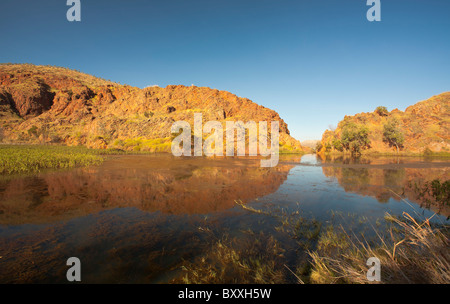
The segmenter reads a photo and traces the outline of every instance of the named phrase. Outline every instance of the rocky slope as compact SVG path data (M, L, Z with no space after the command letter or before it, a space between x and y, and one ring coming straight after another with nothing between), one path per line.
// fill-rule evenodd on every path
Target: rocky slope
M369 132L370 148L364 152L396 153L396 147L390 145L383 140L384 126L390 121L396 121L399 131L403 134L404 140L402 147L400 147L400 153L419 153L440 152L450 152L450 92L446 92L416 104L409 107L403 112L397 109L387 112L381 114L376 111L369 113L362 113L351 116L347 116L340 122L335 130L326 130L322 138L320 152L337 152L333 145L333 141L342 138L342 131L345 125L350 123L367 128Z
M0 138L3 142L22 143L60 143L70 145L83 145L94 148L118 148L127 150L170 151L172 135L169 130L175 121L184 120L193 124L194 112L203 113L203 122L217 120L223 123L228 120L237 121L272 121L276 120L280 122L280 151L302 151L301 143L290 136L287 125L276 112L257 104L246 98L241 98L228 92L204 87L173 85L162 88L156 86L143 89L115 83L69 69L45 66L9 64L2 64L0 68Z

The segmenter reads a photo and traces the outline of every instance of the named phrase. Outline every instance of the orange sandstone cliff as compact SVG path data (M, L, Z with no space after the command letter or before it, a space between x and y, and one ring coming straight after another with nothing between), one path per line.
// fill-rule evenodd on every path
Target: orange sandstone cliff
M156 86L142 89L126 85L122 85L69 69L47 66L37 66L29 64L1 64L0 69L0 140L5 143L59 143L69 145L83 145L93 148L118 148L126 150L164 152L170 151L172 135L171 126L175 121L184 120L193 124L194 113L199 112L203 114L203 122L215 120L223 123L228 120L237 121L280 121L280 151L303 151L300 142L290 136L287 125L276 112L257 104L246 98L242 98L228 92L204 87L173 85L162 88Z

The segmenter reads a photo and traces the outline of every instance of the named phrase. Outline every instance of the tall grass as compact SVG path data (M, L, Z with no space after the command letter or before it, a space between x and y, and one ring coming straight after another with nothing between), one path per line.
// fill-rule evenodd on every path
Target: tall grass
M7 145L0 145L0 174L27 173L33 173L38 172L44 169L59 169L100 164L104 160L97 151L81 147L52 146Z
M319 247L316 251L309 252L312 259L312 269L310 279L310 283L369 283L366 277L367 270L366 261L371 257L376 257L380 260L381 268L381 283L388 284L450 284L450 258L448 234L448 227L433 227L427 219L421 222L414 219L411 215L404 213L404 218L400 219L387 214L386 219L395 224L390 231L390 240L378 235L380 242L376 245L370 245L367 241L359 239L346 233L343 229L339 233L324 236L319 240L319 244L329 238L342 240L332 246Z

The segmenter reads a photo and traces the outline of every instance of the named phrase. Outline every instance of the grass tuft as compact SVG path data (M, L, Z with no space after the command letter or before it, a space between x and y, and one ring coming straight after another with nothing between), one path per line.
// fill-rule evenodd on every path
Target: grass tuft
M309 252L312 262L311 283L369 283L366 276L367 270L366 261L371 257L377 257L381 264L381 283L390 284L447 284L450 280L450 253L448 249L448 227L433 227L427 219L421 222L416 220L408 214L404 212L404 218L396 218L387 214L386 218L393 222L394 226L390 231L390 240L379 235L379 243L371 246L368 241L356 239L348 234L342 229L338 236L325 235L326 240L340 238L346 242L335 243L325 247L320 247L315 251Z

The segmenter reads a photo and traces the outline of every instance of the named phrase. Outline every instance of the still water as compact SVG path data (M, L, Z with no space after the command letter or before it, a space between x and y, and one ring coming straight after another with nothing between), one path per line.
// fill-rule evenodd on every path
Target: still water
M425 206L419 199L413 187L435 179L448 180L450 176L450 161L439 159L381 157L353 159L340 157L321 159L314 155L294 156L281 156L279 164L276 168L261 168L259 159L243 158L208 159L204 158L176 158L168 154L139 156L110 156L102 165L63 171L52 171L26 176L2 176L0 180L0 283L18 282L37 283L66 283L66 259L77 256L82 262L82 283L167 283L180 275L181 264L192 261L211 246L211 233L216 240L224 235L241 239L250 232L272 235L288 247L293 246L290 238L278 232L276 219L268 213L295 213L322 223L335 223L336 214L342 215L339 225L353 229L352 225L357 221L359 229L370 235L370 228L376 227L387 213L400 216L404 211L417 217L432 217L433 222L448 224L449 209L437 206ZM242 203L247 209L235 203Z

